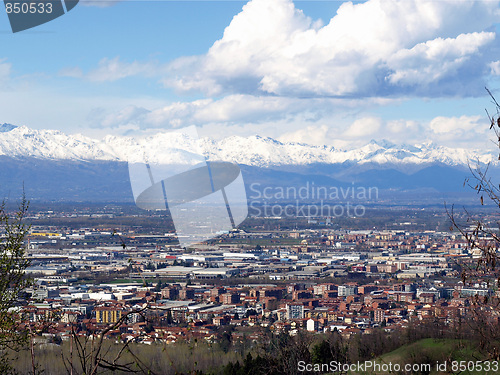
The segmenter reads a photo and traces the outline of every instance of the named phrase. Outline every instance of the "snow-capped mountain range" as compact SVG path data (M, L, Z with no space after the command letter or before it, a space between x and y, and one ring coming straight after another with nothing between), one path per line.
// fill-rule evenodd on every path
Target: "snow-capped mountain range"
M444 147L430 143L418 145L395 145L387 141L373 141L363 147L347 150L342 150L327 146L320 147L297 143L287 143L257 136L245 137L232 136L221 140L197 137L195 129L186 128L180 132L166 132L144 137L106 136L103 140L94 139L81 135L70 135L54 130L35 130L27 127L2 124L0 130L0 198L21 196L25 192L28 198L34 201L134 202L131 187L128 163L143 162L167 164L185 164L194 165L204 160L202 154L210 161L227 161L239 164L249 199L255 199L267 188L292 187L298 189L313 186L354 188L354 186L375 187L380 191L380 200L394 205L394 194L398 193L402 202L412 202L432 199L439 204L450 194L464 194L464 179L471 175L467 164L493 162L494 168L489 169L490 174L495 173L494 179L500 180L500 172L492 150L471 150Z
M492 150L469 150L461 148L450 148L429 143L417 145L396 145L386 141L373 141L363 147L347 150L342 150L327 146L315 146L298 143L284 143L271 138L256 136L245 137L231 136L218 141L207 138L194 140L185 134L173 132L158 133L153 136L136 138L110 135L101 140L94 139L81 135L68 135L58 130L36 130L23 126L4 124L0 126L0 155L12 158L31 158L55 160L72 160L138 162L145 161L163 163L192 163L197 160L196 154L201 151L210 161L220 160L258 167L270 167L274 166L353 163L358 164L385 164L398 165L405 164L422 165L439 163L454 166L466 165L469 161L487 163L495 160Z

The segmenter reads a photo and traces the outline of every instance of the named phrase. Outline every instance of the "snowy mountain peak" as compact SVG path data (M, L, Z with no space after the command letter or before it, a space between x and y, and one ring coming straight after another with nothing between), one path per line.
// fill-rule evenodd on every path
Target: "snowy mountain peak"
M381 147L386 149L390 149L396 147L396 144L385 139L377 140L372 139L369 143L372 144L377 145Z
M16 128L17 128L17 126L7 123L2 123L4 124L0 124L0 132L8 132Z
M483 150L468 150L461 148L450 148L430 143L415 145L398 145L386 140L373 141L361 147L348 150L342 150L327 146L315 146L299 143L281 142L269 137L253 136L248 137L232 136L217 141L209 138L194 139L186 134L165 132L146 137L134 137L110 135L101 140L93 139L80 134L70 135L54 130L35 130L23 126L17 127L10 124L2 124L0 128L0 155L18 158L25 157L34 157L44 159L127 161L138 162L146 160L150 162L163 163L191 164L200 162L200 154L213 161L218 160L262 167L281 165L298 165L352 163L359 164L373 163L402 165L407 164L421 164L442 163L450 165L467 165L469 160L487 163L495 160L493 153Z

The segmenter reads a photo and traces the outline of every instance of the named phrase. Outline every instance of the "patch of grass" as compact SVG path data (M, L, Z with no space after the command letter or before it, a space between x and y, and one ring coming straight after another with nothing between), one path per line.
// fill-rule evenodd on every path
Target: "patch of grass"
M385 354L375 359L374 363L380 366L376 368L361 372L351 372L352 375L370 375L395 374L430 375L459 373L462 375L476 375L500 373L500 364L490 363L490 371L452 371L452 365L455 361L456 366L460 366L460 361L464 361L465 367L470 361L469 368L475 368L480 361L484 360L484 356L475 348L472 343L466 340L440 339L423 339L414 343L403 346L391 352ZM421 368L409 367L409 371L405 371L405 365L417 365ZM440 370L447 370L445 371L439 371L436 364L440 364ZM392 369L391 373L386 369ZM395 365L399 363L399 368Z

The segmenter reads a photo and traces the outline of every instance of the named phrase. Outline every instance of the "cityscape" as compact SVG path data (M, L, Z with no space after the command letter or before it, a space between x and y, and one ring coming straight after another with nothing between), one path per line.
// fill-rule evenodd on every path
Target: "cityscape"
M447 375L500 375L500 117L500 0L372 0L350 1L249 0L239 1L6 0L0 16L0 375Z
M75 335L88 338L97 335L116 345L125 343L161 347L197 342L212 345L244 346L242 356L261 345L263 337L338 334L347 341L359 335L370 336L379 329L387 334L403 332L413 325L437 322L452 331L476 309L470 299L476 296L493 297L498 293L495 285L489 284L487 275L476 283L462 282L461 273L465 267L473 266L482 253L472 251L461 232L450 230L450 213L443 208L416 209L405 207L381 208L368 210L371 221L359 221L366 218L351 218L354 229L341 228L326 217L250 217L238 228L219 235L204 243L181 249L172 229L168 230L166 213L138 210L130 205L113 204L98 206L56 204L48 211L44 205L36 204L27 217L31 227L26 239L27 254L30 264L25 273L35 281L24 293L19 307L34 330L44 327L35 340L38 345L63 345L75 339ZM387 229L367 228L380 217L391 224ZM494 311L489 318L498 319Z

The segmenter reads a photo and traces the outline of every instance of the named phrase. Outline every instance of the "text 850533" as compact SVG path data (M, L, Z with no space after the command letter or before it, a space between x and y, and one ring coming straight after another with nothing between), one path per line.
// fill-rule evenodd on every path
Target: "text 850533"
M42 2L7 2L5 5L7 14L13 13L16 14L32 14L39 13L37 14L48 13L52 13L53 7L52 2Z

